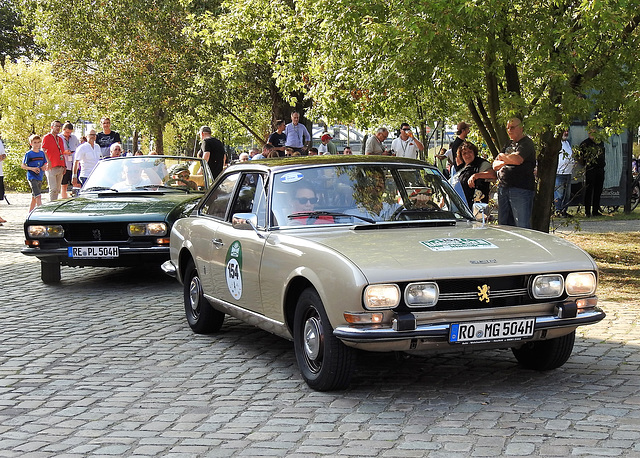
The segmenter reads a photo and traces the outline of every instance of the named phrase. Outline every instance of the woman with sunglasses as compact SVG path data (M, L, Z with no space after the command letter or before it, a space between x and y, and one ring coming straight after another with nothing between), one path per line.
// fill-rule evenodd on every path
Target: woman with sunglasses
M314 190L305 185L301 185L294 190L291 202L292 214L290 217L291 221L295 224L313 225L314 224L326 224L334 222L334 218L326 215L313 215L313 213L319 200ZM299 213L301 216L294 216Z

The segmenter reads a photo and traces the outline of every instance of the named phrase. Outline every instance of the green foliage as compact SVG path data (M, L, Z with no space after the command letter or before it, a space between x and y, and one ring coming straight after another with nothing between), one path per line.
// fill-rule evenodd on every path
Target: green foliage
M26 171L21 168L20 165L23 159L24 155L28 150L28 146L23 148L12 146L9 142L3 141L7 156L3 163L3 173L5 186L7 190L18 192L29 192L30 190L29 184L26 178Z
M3 66L6 59L8 58L13 61L25 56L32 56L40 51L35 45L33 38L28 27L23 24L23 16L17 6L17 2L13 0L4 0L0 5L0 66Z
M63 121L68 120L74 121L87 115L88 111L81 96L72 94L65 83L54 76L52 63L40 60L26 61L21 59L14 63L7 60L0 72L0 131L4 139L12 143L28 146L27 138L33 133L42 135L49 132L51 122L56 119Z

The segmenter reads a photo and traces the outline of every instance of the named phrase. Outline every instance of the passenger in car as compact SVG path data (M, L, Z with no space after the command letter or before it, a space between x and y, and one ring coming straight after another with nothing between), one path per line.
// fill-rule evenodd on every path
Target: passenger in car
M128 162L123 166L124 174L124 180L113 185L113 188L119 191L127 191L142 187L149 185L160 185L160 181L152 170L146 170L144 174L142 165L137 163ZM148 177L150 173L153 177Z

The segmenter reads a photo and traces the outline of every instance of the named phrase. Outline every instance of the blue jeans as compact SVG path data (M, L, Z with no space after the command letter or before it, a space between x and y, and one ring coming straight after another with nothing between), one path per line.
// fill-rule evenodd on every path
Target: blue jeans
M571 178L571 174L558 174L556 176L554 194L554 200L555 208L556 212L564 212L567 210L570 193Z
M531 216L535 191L521 188L511 187L498 187L498 224L514 226L525 228L531 228Z

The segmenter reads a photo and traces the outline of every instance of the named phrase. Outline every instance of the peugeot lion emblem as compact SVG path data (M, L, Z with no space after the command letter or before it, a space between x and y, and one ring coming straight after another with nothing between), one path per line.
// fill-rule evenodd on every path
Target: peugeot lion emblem
M478 289L478 297L480 302L484 301L488 303L490 302L490 296L489 298L490 291L490 287L486 284L477 287Z

